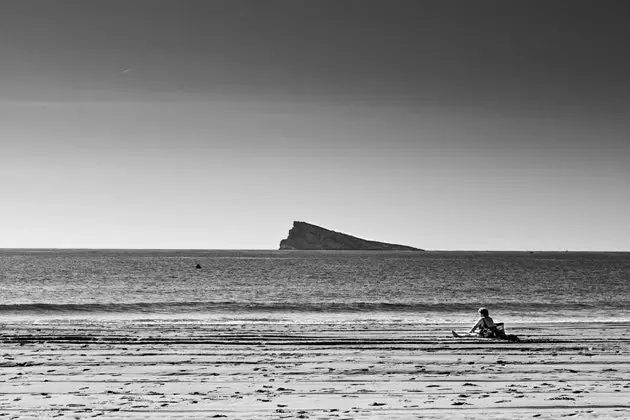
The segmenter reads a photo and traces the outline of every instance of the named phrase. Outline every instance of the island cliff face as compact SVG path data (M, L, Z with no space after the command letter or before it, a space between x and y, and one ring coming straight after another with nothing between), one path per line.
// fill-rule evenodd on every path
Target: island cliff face
M386 251L423 251L420 249L403 245L392 244L373 241L363 239L326 229L319 226L303 222L295 221L292 228L289 232L288 237L280 242L280 250L363 250Z

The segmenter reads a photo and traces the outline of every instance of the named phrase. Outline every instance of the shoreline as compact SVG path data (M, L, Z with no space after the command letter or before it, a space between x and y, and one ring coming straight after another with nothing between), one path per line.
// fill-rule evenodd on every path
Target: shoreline
M0 312L0 327L2 322L15 323L35 323L39 324L56 323L62 324L71 323L78 323L82 325L86 323L156 323L178 325L176 324L196 323L200 325L239 325L243 324L274 325L307 325L334 324L340 327L347 325L384 325L393 324L413 327L422 326L469 330L477 320L469 311L449 314L442 318L436 317L434 312L431 317L416 313L391 311L385 312L330 312L286 311L270 311L230 313L224 311L197 313L186 312L176 313L122 312L59 311L41 312ZM571 316L564 318L548 320L555 315L547 314L539 315L539 319L534 316L528 316L527 320L515 318L499 313L495 322L503 322L509 328L545 327L556 328L563 326L577 328L581 325L600 325L610 324L617 325L630 324L630 316L594 318L593 314L581 317Z
M50 416L125 418L270 418L435 418L551 418L578 415L582 418L626 418L630 416L630 323L519 325L508 329L523 340L517 343L476 338L456 339L450 336L450 329L466 329L469 325L451 324L438 329L422 324L282 324L266 323L234 324L99 322L54 322L30 323L2 320L0 374L0 415L24 418Z

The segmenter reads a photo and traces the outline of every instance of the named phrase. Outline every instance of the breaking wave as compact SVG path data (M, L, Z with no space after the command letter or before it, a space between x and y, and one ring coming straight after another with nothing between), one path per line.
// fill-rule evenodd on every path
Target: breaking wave
M480 302L455 303L413 304L369 302L341 303L331 302L288 303L284 302L270 303L217 302L140 302L136 303L81 303L73 304L33 303L0 305L0 313L42 314L109 313L142 313L171 314L194 313L318 313L434 313L475 312L477 308L485 305ZM553 311L581 311L600 308L604 305L608 310L627 309L626 305L622 304L598 303L539 303L507 302L505 303L494 303L490 306L492 311L504 311L525 313Z

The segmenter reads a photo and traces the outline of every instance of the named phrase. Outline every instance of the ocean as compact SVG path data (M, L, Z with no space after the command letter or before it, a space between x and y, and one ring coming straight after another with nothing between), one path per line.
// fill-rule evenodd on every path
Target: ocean
M554 322L630 322L630 253L518 252L383 252L273 251L53 250L0 249L0 319L57 320L82 318L146 320L175 322L179 320L220 323L265 322L292 323L400 322L437 324L476 322L478 307L486 306L495 321L511 323Z

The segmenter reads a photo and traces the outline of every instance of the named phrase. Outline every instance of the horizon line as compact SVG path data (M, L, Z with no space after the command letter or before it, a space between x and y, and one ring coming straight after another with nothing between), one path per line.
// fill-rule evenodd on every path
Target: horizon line
M630 253L630 250L604 250L564 249L566 250L550 249L535 250L529 249L505 249L501 250L493 249L436 249L400 250L393 251L389 250L286 250L282 250L278 248L99 248L81 247L79 248L69 247L0 247L0 252L7 251L159 251L163 252L174 251L206 252L211 251L271 251L294 252L306 251L311 252L317 251L322 252L381 252L385 253L398 252L418 253L427 252L474 252L487 253L492 252L537 253Z

